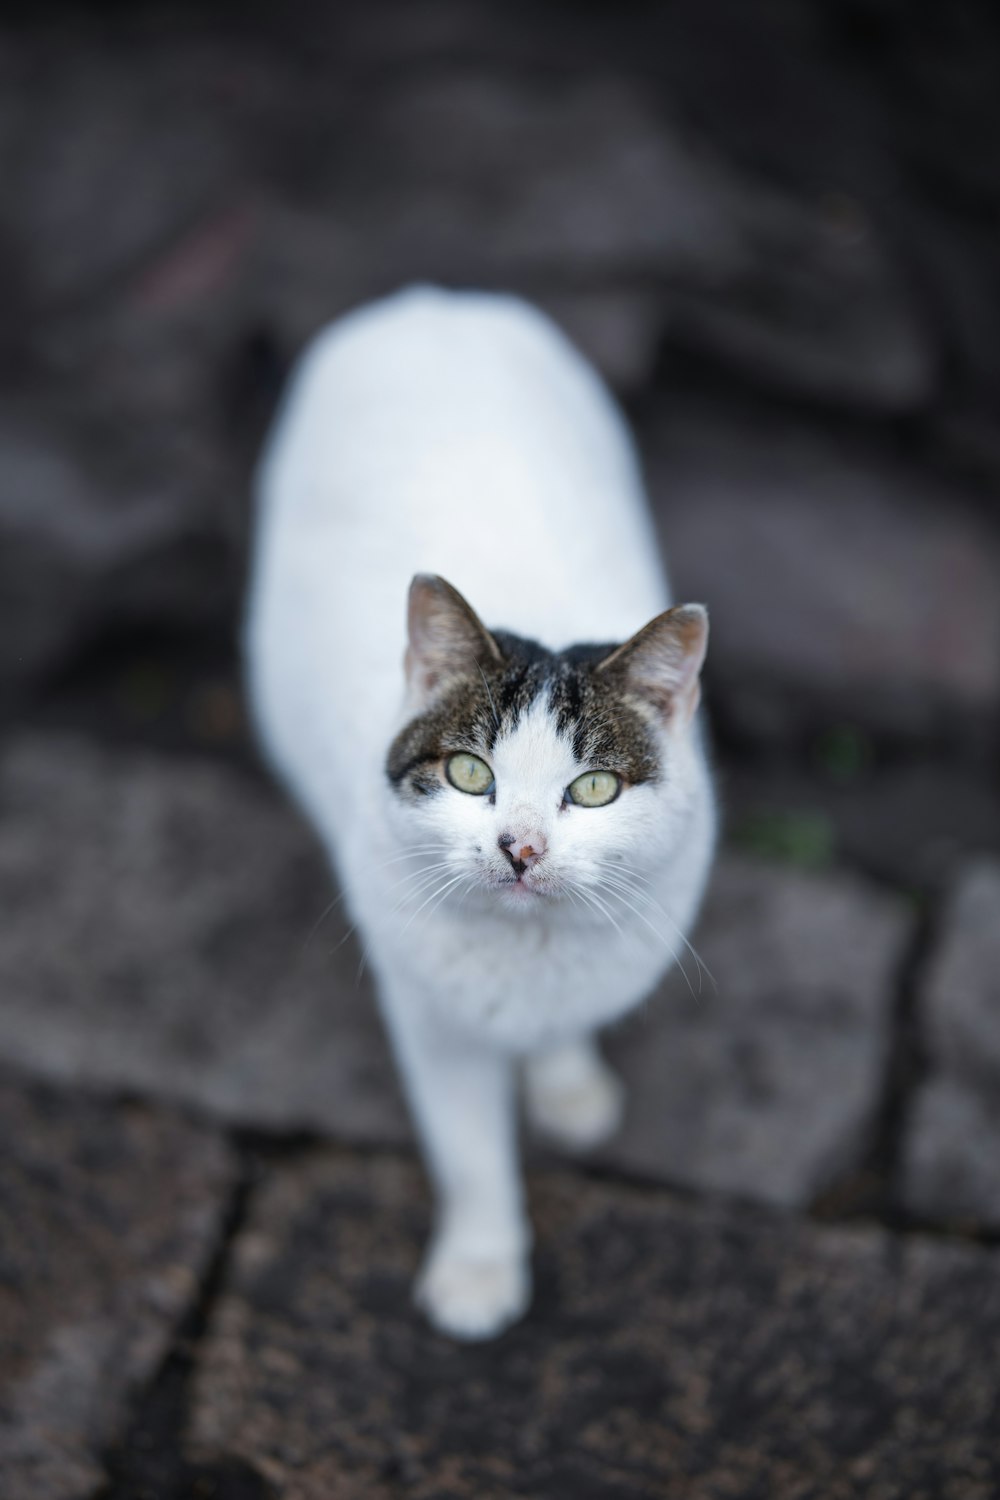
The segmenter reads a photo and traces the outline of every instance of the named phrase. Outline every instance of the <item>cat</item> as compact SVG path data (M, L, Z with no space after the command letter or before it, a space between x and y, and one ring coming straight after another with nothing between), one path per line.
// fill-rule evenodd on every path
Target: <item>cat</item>
M258 470L257 524L245 637L249 693L264 750L328 848L370 960L383 1014L436 1195L435 1229L416 1283L416 1300L439 1330L461 1339L492 1338L524 1313L530 1298L530 1239L517 1156L518 1082L530 1121L558 1144L584 1150L613 1132L622 1117L622 1086L598 1052L593 1033L644 999L676 956L698 908L713 854L716 809L697 713L708 620L702 605L671 606L633 448L622 418L592 369L541 312L510 296L412 288L349 314L317 335L294 373Z

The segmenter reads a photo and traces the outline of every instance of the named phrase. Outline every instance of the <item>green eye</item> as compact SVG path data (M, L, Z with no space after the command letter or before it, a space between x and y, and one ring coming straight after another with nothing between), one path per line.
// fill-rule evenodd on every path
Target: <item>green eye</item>
M460 752L450 757L446 763L445 770L447 778L452 785L460 791L472 795L483 795L492 789L494 782L493 772L484 761L470 753Z
M583 807L598 807L608 804L616 798L622 786L620 778L614 773L599 770L585 773L574 780L567 789L566 795L571 802Z

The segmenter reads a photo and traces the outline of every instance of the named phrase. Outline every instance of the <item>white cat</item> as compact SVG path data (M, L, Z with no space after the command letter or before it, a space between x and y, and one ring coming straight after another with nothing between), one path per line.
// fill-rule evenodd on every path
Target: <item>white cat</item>
M315 339L295 374L259 473L259 521L247 627L249 684L261 735L273 763L314 823L334 862L376 978L382 1010L438 1197L435 1233L416 1287L418 1300L438 1328L465 1339L492 1337L523 1312L530 1298L529 1239L517 1158L517 1065L521 1064L531 1121L569 1147L590 1147L618 1125L622 1089L596 1049L592 1032L641 1001L673 959L696 913L711 860L715 821L711 786L695 718L708 623L702 606L671 608L631 444L618 413L591 369L542 315L510 297L412 289L340 320Z

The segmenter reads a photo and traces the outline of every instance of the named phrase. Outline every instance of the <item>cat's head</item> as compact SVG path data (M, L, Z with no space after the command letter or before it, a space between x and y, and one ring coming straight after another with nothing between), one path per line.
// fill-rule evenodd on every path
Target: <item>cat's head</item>
M708 633L707 615L702 605L681 605L658 616L622 645L581 645L556 653L509 633L488 630L460 594L441 577L418 574L410 587L406 665L407 721L390 746L386 768L403 834L426 865L426 892L476 892L513 909L540 910L554 901L616 904L610 893L621 880L632 887L673 853L684 834L700 763L692 727Z

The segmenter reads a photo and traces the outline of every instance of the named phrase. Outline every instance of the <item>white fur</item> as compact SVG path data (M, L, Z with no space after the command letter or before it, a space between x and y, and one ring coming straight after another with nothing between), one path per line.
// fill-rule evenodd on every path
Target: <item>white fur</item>
M370 956L385 1017L438 1194L439 1221L417 1293L433 1322L458 1337L491 1336L520 1314L529 1298L528 1239L516 1159L515 1057L533 1053L528 1102L536 1123L569 1144L587 1145L616 1124L621 1103L587 1034L634 1006L657 982L694 918L710 862L714 831L712 796L697 731L681 723L661 731L670 774L662 782L631 787L606 808L564 807L562 792L583 769L539 700L495 750L496 804L449 789L416 807L389 790L384 767L388 745L406 719L403 673L406 591L414 572L440 573L462 592L488 628L507 628L557 649L579 641L623 641L670 603L630 442L619 415L591 370L543 316L511 298L414 289L347 317L318 336L296 373L259 472L258 534L247 625L248 672L260 733L274 764L314 821L332 855ZM501 830L546 847L527 889L512 893L497 884L509 871L496 843Z

